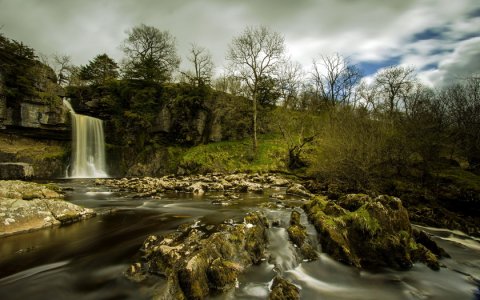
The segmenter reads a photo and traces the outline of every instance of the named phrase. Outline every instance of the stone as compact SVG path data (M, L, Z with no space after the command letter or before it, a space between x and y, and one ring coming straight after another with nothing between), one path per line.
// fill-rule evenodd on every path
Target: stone
M271 292L269 295L269 300L295 300L300 299L300 289L296 286L287 280L279 276L274 278L271 288Z
M13 181L0 181L0 210L2 213L0 216L0 236L5 236L54 226L67 224L91 217L96 214L93 210L85 208L79 206L63 200L62 196L48 186L29 182Z
M152 276L159 275L166 277L167 287L156 292L161 299L204 299L211 295L228 290L234 287L241 272L252 264L258 264L266 257L265 250L267 242L266 231L268 224L265 216L257 211L245 216L243 224L238 224L228 221L218 225L202 226L196 226L196 224L182 224L177 231L162 236L152 235L147 238L139 252L139 261L133 263L125 272L126 277L133 281L143 281ZM202 231L209 227L208 233Z
M296 183L294 183L289 186L286 191L286 194L294 195L297 196L310 198L313 197L313 194L308 191L303 185Z
M287 231L290 241L296 246L304 260L310 261L318 259L318 255L313 246L313 242L311 240L308 236L306 229L306 227L301 224L300 221L301 214L297 211L292 211L290 221L290 225L287 229Z
M27 163L13 162L7 162L3 163L0 163L0 180L11 180L20 179L24 180L33 178L34 174L34 170L32 165Z
M239 272L244 269L237 263L227 260L220 258L216 258L207 269L207 275L209 283L211 288L215 290L224 291L229 289L235 286Z
M360 268L373 269L385 267L401 270L409 269L414 261L424 262L433 269L438 269L435 255L429 250L415 241L407 211L403 206L401 200L395 197L384 195L373 198L363 195L352 195L344 198L349 200L342 203L351 210L344 209L326 197L316 197L304 206L308 218L314 225L319 235L322 250L340 262Z
M273 176L268 176L267 178L267 182L271 184L271 186L281 187L285 187L289 185L290 183L290 181L284 178Z
M283 200L285 199L285 195L283 194L276 193L272 193L270 196L270 198L274 199Z

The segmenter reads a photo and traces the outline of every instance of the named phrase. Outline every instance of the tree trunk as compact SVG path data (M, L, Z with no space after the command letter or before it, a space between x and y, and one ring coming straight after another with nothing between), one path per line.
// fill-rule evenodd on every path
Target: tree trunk
M257 145L257 104L256 93L254 93L253 96L253 131L252 129L253 135L253 150L255 156L257 152L258 143Z

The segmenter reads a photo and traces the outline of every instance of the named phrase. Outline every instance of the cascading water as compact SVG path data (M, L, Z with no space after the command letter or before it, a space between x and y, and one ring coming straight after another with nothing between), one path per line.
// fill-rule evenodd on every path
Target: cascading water
M71 161L67 177L72 178L90 178L109 177L106 171L105 146L102 120L84 115L76 114L71 105L68 101L64 99L64 104L70 111L72 119L72 150Z

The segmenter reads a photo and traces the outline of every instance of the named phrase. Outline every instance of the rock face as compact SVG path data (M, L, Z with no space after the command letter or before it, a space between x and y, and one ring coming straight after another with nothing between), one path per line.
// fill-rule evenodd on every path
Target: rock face
M6 179L31 179L34 175L34 171L32 165L25 163L13 163L9 162L11 163L0 163L0 178L1 180Z
M68 113L67 109L63 107L61 98L64 93L62 87L55 83L55 73L48 67L38 62L34 63L37 70L34 74L31 84L32 93L31 95L13 99L9 99L3 91L6 87L4 85L4 79L0 73L0 132L9 133L15 133L38 138L58 140L66 140L70 139L70 127L68 121Z
M66 150L66 142L47 140L40 140L12 134L3 134L0 129L0 163L9 163L8 169L4 167L0 167L0 179L19 179L40 178L49 178L63 176L66 165L66 158L69 154Z
M234 287L239 273L252 264L259 264L265 256L265 250L267 242L266 233L268 222L263 214L255 212L246 216L242 224L232 224L228 223L220 224L216 228L208 230L199 226L180 226L176 232L162 236L152 235L146 239L140 251L140 260L136 263L132 264L126 272L126 276L132 280L139 282L153 276L159 276L167 278L167 286L157 292L158 298L165 299L203 299L210 295L227 290Z
M356 194L350 194L340 198L336 203L325 198L317 197L304 206L305 211L319 233L322 250L343 263L360 268L372 269L386 267L403 270L411 267L414 261L424 262L433 269L438 270L439 266L438 259L443 255L437 251L438 255L432 254L432 244L423 242L419 239L414 238L407 211L398 198L383 195L373 199L366 195Z
M94 210L83 208L63 200L61 195L57 192L53 186L43 185L29 182L15 181L0 181L0 236L4 236L29 231L40 229L57 225L72 223L95 215Z

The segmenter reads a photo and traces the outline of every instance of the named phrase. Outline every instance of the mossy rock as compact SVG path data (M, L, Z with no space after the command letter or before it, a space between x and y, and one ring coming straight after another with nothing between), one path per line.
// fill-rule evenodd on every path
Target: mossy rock
M178 269L177 274L179 285L187 299L202 299L206 298L209 294L209 285L207 276L206 272L209 265L208 257L199 253L188 260Z
M271 289L271 293L269 295L269 300L295 300L300 299L300 292L299 288L287 280L278 276L274 278Z
M222 291L226 290L235 286L239 273L243 268L237 263L219 258L217 258L212 262L207 271L207 275L209 283L211 289Z
M354 211L358 210L361 206L370 201L371 199L368 195L362 194L347 194L342 196L334 203L336 203L345 209L349 210L350 211Z
M385 267L403 270L411 267L413 260L419 260L426 263L429 267L436 269L435 257L430 250L417 252L420 248L414 240L407 210L403 206L400 199L384 195L373 198L363 194L358 195L346 195L338 201L348 210L341 207L334 202L322 197L317 197L303 206L310 222L312 222L319 234L322 250L340 262L360 268L375 269Z
M222 292L234 287L239 273L252 264L261 262L265 257L267 218L259 212L254 212L247 215L244 220L244 224L223 224L197 227L190 224L179 226L177 231L161 236L152 235L146 239L139 253L139 262L134 263L125 273L127 277L133 280L144 280L152 275L161 275L166 277L166 286L155 292L161 299L203 299L211 295Z
M301 215L298 211L292 211L290 218L290 225L300 225L300 221Z
M291 225L287 230L289 237L293 244L294 244L298 247L301 247L304 243L307 236L306 230L304 226L300 225Z
M412 255L414 260L421 262L425 264L430 268L437 271L440 269L440 265L437 257L431 251L421 244L416 244L414 249L412 249Z

